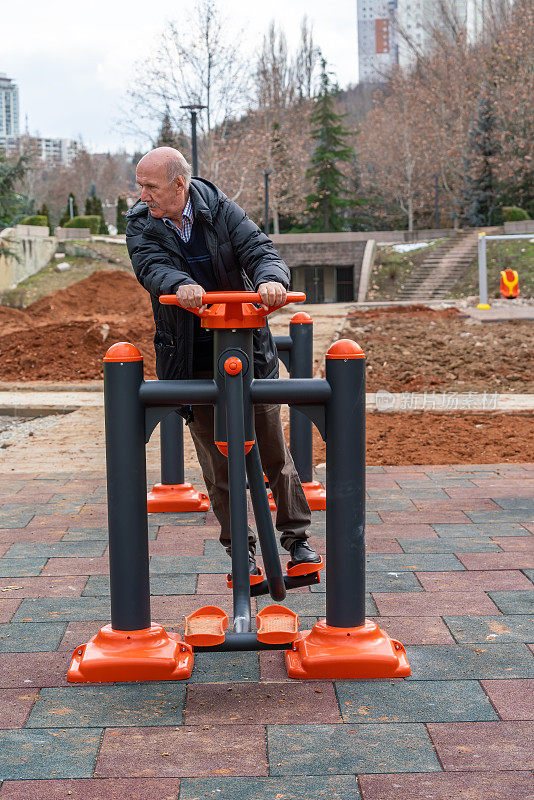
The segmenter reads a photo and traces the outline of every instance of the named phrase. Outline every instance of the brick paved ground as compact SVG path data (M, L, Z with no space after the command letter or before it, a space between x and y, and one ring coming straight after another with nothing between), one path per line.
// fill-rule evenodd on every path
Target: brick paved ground
M100 685L68 685L66 672L72 650L109 621L105 488L102 474L9 473L0 482L0 800L214 800L448 800L533 800L534 726L534 464L473 467L372 468L368 470L368 616L379 618L382 628L405 644L413 672L409 680L300 682L287 679L281 653L199 654L190 682ZM212 601L230 610L232 600L223 580L229 561L218 544L213 515L158 515L150 517L153 619L171 630L183 630L183 615ZM286 604L299 612L303 628L324 614L325 583L291 593ZM313 543L325 553L324 514L314 513Z

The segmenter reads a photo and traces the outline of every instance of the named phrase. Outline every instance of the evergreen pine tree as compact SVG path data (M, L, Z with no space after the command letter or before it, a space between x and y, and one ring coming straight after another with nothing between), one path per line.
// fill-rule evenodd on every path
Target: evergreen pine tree
M351 133L343 127L342 120L345 115L335 112L334 99L337 90L332 86L329 75L326 70L326 62L323 58L321 65L321 85L319 93L315 99L311 119L312 128L311 135L316 144L306 176L313 181L313 191L306 198L308 212L312 230L323 231L341 231L346 223L342 212L351 204L350 192L346 187L347 179L338 166L338 162L350 162L354 157L354 149L345 142Z
M464 157L464 167L463 216L466 223L473 227L477 227L494 224L497 209L498 189L493 167L497 149L495 133L496 121L492 109L490 96L485 91L478 100L477 108L468 133L467 146L467 151Z
M162 119L161 125L155 145L157 147L168 146L180 150L184 148L185 137L179 133L174 131L172 125L169 110L167 109Z
M79 213L76 201L74 194L70 192L67 200L67 204L65 209L62 214L58 223L60 227L64 226L67 221L71 218L70 209L70 201L72 198L72 209L73 207L72 217L75 217L79 215Z
M125 233L126 229L126 221L125 214L128 209L128 205L126 200L124 197L120 196L117 201L116 220L117 233L121 234Z

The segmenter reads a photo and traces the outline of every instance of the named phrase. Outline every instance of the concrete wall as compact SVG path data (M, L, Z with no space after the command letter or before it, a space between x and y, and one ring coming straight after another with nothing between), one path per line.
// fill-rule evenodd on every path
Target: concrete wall
M504 234L515 234L530 233L534 234L534 220L523 220L525 221L505 222L504 225Z
M59 241L77 239L75 240L84 239L91 239L91 231L87 228L62 228L58 226L54 230L54 234Z
M4 291L15 286L23 280L39 271L47 265L57 249L57 239L48 235L48 228L38 228L39 233L34 236L32 230L33 226L18 226L15 228L0 230L0 291ZM6 254L8 249L11 254Z

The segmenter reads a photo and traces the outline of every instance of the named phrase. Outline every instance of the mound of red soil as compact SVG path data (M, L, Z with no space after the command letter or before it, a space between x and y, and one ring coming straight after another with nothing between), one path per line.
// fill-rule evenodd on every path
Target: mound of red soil
M40 300L23 310L0 307L0 372L3 380L79 381L102 378L102 359L109 346L118 341L129 341L136 345L144 356L146 377L155 378L155 359L153 345L154 323L149 295L132 276L120 271L101 271L65 289L56 292Z

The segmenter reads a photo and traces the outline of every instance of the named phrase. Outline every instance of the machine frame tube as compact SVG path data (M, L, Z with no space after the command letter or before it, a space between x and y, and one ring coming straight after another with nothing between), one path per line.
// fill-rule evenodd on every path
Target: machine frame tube
M290 451L300 479L302 483L310 483L313 479L313 450L312 423L309 419L296 409L290 407ZM306 378L311 379L313 375L313 322L306 322L290 321L290 334L293 344L290 357L290 379Z

